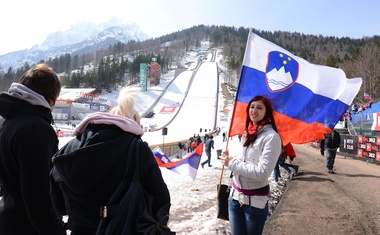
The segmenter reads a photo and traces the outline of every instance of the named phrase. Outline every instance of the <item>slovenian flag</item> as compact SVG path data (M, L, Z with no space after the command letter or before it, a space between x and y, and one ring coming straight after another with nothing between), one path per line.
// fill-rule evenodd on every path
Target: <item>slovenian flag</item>
M189 176L194 180L195 180L203 151L203 147L204 145L202 142L195 150L190 153L184 158L178 161L169 161L171 160L164 155L160 148L157 149L157 147L152 151L154 155L159 166L160 167L164 167L171 171L175 172L183 176Z
M340 69L312 64L305 60L294 55L282 48L250 32L245 53L230 126L229 136L239 135L243 133L245 128L246 112L247 103L256 95L262 95L269 98L272 102L276 124L284 145L290 142L300 144L324 138L324 133L330 133L336 124L348 108L358 92L362 83L362 78L347 79L345 73Z

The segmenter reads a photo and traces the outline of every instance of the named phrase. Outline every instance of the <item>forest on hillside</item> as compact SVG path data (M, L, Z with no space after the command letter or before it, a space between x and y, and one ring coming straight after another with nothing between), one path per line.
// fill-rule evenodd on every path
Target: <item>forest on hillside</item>
M181 66L180 59L184 57L188 51L199 48L202 41L210 41L212 48L220 48L227 62L227 76L231 84L236 86L244 55L249 29L242 27L212 26L198 25L187 29L140 42L134 41L112 44L108 48L84 54L79 53L65 54L55 58L48 58L44 61L53 67L56 72L60 74L60 79L65 87L93 87L100 91L104 89L111 89L121 85L131 84L139 81L139 63L149 63L154 56L161 67L162 73L166 73L172 65ZM311 63L340 68L345 72L348 78L362 77L363 84L359 93L354 102L364 103L363 93L367 93L376 101L380 99L380 36L367 37L359 39L329 37L318 35L306 35L302 33L278 31L274 32L252 29L254 33L274 43ZM5 92L11 83L17 81L20 76L33 65L26 64L15 71L9 68L5 74L0 75L0 90Z

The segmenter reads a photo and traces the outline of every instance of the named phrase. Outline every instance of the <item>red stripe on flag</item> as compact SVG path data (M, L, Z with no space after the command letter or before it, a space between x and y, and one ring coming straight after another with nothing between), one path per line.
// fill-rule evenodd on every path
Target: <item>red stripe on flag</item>
M324 133L330 133L331 129L328 128L319 122L314 122L311 124L295 119L293 119L285 115L275 112L274 111L274 116L278 132L281 137L284 146L290 142L296 144L301 144L309 142L313 142L315 140L324 139Z
M324 139L324 133L329 133L332 131L321 123L317 122L311 124L295 119L293 119L285 115L275 112L274 111L274 116L279 135L280 135L284 145L288 144L289 142L297 144L300 144L320 139ZM240 102L236 102L234 113L231 122L229 137L243 134L245 129L246 115L246 110L247 104Z
M236 101L232 116L229 133L228 134L229 137L237 135L241 135L243 134L245 129L246 115L246 108L248 104L241 102Z

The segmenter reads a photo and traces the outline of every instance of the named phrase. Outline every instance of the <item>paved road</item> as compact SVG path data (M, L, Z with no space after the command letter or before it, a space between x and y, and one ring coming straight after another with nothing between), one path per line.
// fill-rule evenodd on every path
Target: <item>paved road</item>
M294 145L297 155L295 162L300 165L300 173L289 183L286 191L283 195L281 201L277 206L273 214L268 221L263 233L267 235L296 234L324 235L328 234L339 235L365 235L380 234L380 166L355 159L338 155L336 159L335 167L337 174L328 174L325 169L325 160L314 147L307 145Z

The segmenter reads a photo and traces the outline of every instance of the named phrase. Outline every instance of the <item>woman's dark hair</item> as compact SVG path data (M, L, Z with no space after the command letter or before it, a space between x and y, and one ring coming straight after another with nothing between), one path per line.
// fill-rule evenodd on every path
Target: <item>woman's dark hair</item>
M24 85L34 91L43 96L50 105L55 105L56 100L59 96L61 88L61 84L55 72L45 63L41 63L34 66L22 75L20 79L19 78L19 83Z
M253 123L252 122L249 115L250 105L251 107L252 102L258 101L262 101L266 109L266 112L264 118L257 124L259 125L263 125L269 123L271 124L273 129L277 132L277 127L274 120L272 102L267 98L263 96L258 95L258 96L253 97L249 102L246 108L246 124L245 126L247 131L248 129L249 123ZM249 144L253 144L257 137L257 132L253 133L255 134L250 134L247 132L247 138L244 144L242 145L245 147L251 145Z

